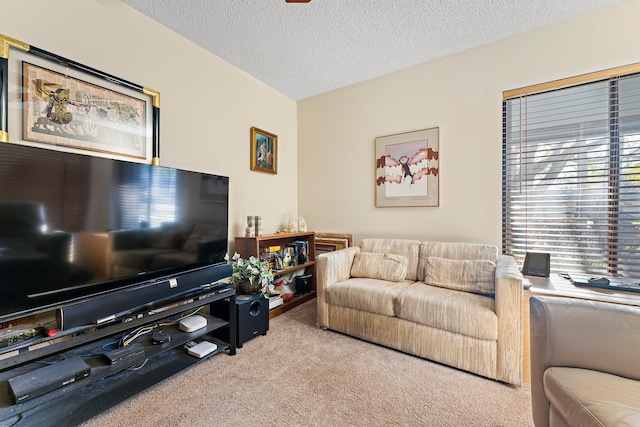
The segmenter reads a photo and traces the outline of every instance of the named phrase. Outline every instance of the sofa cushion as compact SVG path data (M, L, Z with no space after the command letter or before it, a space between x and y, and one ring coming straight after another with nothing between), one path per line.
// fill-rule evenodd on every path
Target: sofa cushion
M406 279L415 281L417 278L417 272L420 247L420 242L416 240L400 239L363 239L360 246L362 252L384 253L400 255L404 256L408 261Z
M496 262L485 260L458 260L436 257L427 257L424 270L425 274L424 283L432 285L457 290L491 295L495 293L495 278Z
M409 281L394 282L368 278L352 278L347 280L335 283L330 286L326 289L326 297L329 304L331 304L388 316L395 316L395 300L400 293L415 282Z
M640 381L633 380L593 370L565 367L551 367L544 372L543 379L545 393L551 404L565 420L570 420L573 425L588 426L625 426L640 425Z
M398 317L407 320L435 328L485 340L497 340L498 332L498 322L495 310L495 302L493 298L486 296L427 285L421 282L416 282L404 290L397 299L396 312Z
M408 262L406 257L399 255L380 253L359 252L355 254L354 261L351 270L351 276L358 278L371 278L398 282L405 279L407 272L407 266Z
M420 256L431 256L462 260L473 260L484 259L496 262L498 255L498 248L492 245L473 243L445 242L423 242L420 246Z
M417 281L424 281L426 262L429 257L436 257L457 260L487 260L497 262L498 250L497 246L483 244L450 242L421 242L419 250L419 261L417 269Z

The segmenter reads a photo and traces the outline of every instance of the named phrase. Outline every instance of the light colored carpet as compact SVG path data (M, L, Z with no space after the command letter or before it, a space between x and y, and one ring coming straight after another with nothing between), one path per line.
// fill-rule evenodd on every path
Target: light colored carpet
M172 377L85 423L83 427L126 426L315 426L532 426L529 384L517 388L330 331L315 328L315 299L271 320L269 333L245 343L235 356L219 354Z

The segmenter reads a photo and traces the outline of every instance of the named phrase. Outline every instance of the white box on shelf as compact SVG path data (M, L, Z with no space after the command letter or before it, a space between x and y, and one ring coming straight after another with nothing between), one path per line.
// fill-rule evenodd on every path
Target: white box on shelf
M269 298L269 310L271 310L283 304L284 303L283 299L281 295L277 295Z

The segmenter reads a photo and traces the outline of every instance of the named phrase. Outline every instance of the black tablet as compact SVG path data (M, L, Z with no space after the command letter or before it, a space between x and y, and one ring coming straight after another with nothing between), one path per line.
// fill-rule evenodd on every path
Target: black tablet
M543 277L549 277L550 273L550 253L543 253L527 252L526 254L522 272L525 275Z

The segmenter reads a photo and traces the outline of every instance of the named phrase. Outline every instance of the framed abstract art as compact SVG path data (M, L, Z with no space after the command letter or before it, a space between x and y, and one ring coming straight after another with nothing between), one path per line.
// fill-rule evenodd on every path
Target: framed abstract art
M376 195L376 207L439 206L439 128L435 127L416 131L378 137L375 141L375 159L376 175L375 179Z

